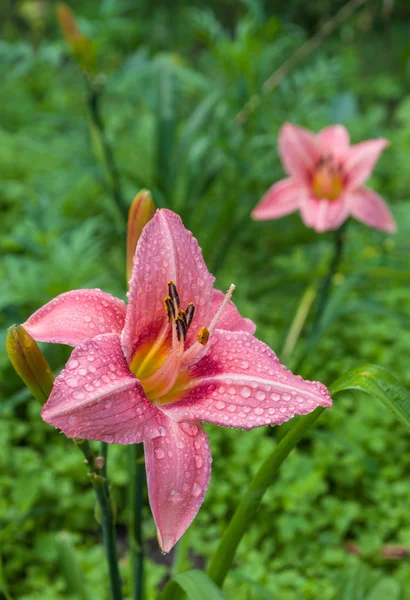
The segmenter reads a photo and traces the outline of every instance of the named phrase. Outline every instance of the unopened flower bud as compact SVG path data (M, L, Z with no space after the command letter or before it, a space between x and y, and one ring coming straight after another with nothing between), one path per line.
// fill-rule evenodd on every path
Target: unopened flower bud
M74 56L81 69L88 73L95 73L96 69L96 51L92 40L85 36L79 29L73 12L69 6L63 2L58 2L56 9L56 14L58 23L62 33Z
M135 197L132 202L129 210L127 230L127 279L131 279L133 264L133 259L138 241L144 227L151 219L154 216L156 208L150 191L143 189Z
M10 360L15 370L36 399L42 403L46 402L53 387L54 377L49 365L36 342L33 339L21 325L13 325L8 330L6 340L6 349Z

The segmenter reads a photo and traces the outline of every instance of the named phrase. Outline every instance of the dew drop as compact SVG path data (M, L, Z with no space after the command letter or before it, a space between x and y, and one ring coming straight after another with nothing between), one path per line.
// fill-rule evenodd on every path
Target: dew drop
M248 398L251 396L251 392L252 393L250 388L245 386L240 391L240 395L244 398Z
M67 363L67 368L71 370L76 369L78 366L79 362L77 360L73 359Z
M74 425L77 421L78 420L76 416L73 415L69 417L68 421L69 425Z
M179 491L175 489L172 489L169 496L169 500L174 503L180 502L182 500L181 495Z
M258 390L255 395L256 399L260 401L261 401L265 400L266 396L265 392L261 391L263 390Z
M77 387L78 383L77 379L73 377L68 377L66 381L67 386L68 386L71 388L73 388Z
M161 459L165 456L165 453L163 449L161 448L155 448L154 452L156 457L156 458Z
M194 456L195 466L198 470L199 469L203 466L203 460L201 456L197 455Z
M191 494L195 497L197 497L201 495L202 489L200 485L196 482L192 485Z

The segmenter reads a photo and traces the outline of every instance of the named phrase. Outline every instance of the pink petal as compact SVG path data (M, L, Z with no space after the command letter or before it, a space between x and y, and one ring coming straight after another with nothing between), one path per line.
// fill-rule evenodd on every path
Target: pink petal
M338 229L344 221L348 218L350 211L350 204L347 196L342 196L336 200L318 199L314 197L309 197L301 204L301 215L304 222L307 226L313 228L316 232L321 232Z
M297 414L301 415L309 413L319 406L331 407L331 398L325 386L318 382L306 381L286 370L279 362L273 351L269 347L246 332L229 332L217 330L212 336L212 345L206 356L191 368L192 379L184 397L180 401L160 407L164 412L177 421L191 421L202 420L219 425L250 429L258 426L270 424L280 425Z
M84 340L106 333L120 333L124 325L126 310L125 304L119 299L98 289L80 289L61 294L35 312L23 325L27 332L38 341L64 344L75 346Z
M186 308L189 302L195 302L195 316L188 333L187 346L195 339L200 328L209 324L212 301L212 292L214 277L209 273L202 256L202 252L195 238L183 225L180 217L171 211L163 209L157 211L154 217L145 227L138 242L128 297L129 303L124 330L122 336L122 344L127 358L130 362L136 348L143 340L156 335L158 329L167 321L164 306L164 299L168 294L167 282L171 280L176 284L181 302L181 308Z
M151 508L157 527L160 546L165 552L169 552L191 523L198 511L202 503L209 483L212 460L207 435L200 426L192 423L178 423L168 420L167 431L166 435L144 443L149 499Z
M363 187L349 194L350 199L352 216L372 227L388 232L394 233L397 229L395 221L387 205L379 195L369 188Z
M51 395L42 410L42 419L63 431L67 437L83 438L123 444L136 443L161 435L164 415L147 400L140 383L130 372L121 348L119 334L105 334L84 342L75 348L66 366L56 379Z
M306 129L294 125L290 123L285 123L281 128L279 135L279 152L285 170L289 175L302 182L309 183L310 179L310 174L314 167L319 157L318 145L316 135Z
M346 128L341 125L333 125L321 130L318 135L318 141L322 149L322 155L330 154L337 158L345 156L349 148L349 134Z
M289 178L280 181L271 186L251 213L252 219L261 220L276 219L293 212L297 210L299 206L301 198L307 196L307 185Z
M382 151L389 143L387 139L382 138L378 139L370 140L351 146L344 162L343 169L346 180L346 190L352 190L365 182L369 177Z
M230 301L224 310L221 317L217 323L217 328L220 329L232 331L246 331L252 334L256 331L256 326L253 321L248 318L245 318L241 316L234 303ZM220 290L213 290L213 299L212 316L217 312L225 296Z

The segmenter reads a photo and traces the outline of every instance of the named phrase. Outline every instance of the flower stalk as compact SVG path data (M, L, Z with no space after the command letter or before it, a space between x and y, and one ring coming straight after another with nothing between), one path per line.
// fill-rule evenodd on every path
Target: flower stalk
M144 555L142 531L142 513L144 505L145 474L144 453L142 444L133 444L128 447L130 481L129 486L129 514L128 533L130 560L131 578L131 598L134 600L141 600L144 596Z

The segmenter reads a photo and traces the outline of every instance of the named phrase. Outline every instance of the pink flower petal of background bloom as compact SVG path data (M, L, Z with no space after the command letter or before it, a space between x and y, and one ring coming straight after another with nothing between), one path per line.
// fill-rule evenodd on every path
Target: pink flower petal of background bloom
M179 216L169 210L161 209L145 227L139 240L135 254L133 272L128 295L128 308L122 338L123 348L127 358L130 361L143 335L145 340L151 331L155 333L155 328L166 322L166 316L164 310L164 299L168 294L167 282L171 280L175 283L180 294L181 308L185 309L189 302L194 302L195 306L194 326L188 331L187 346L196 338L198 329L209 324L212 291L214 278L209 272L203 259L202 252L196 240L189 231L185 229Z
M351 212L354 217L359 220L372 227L391 233L396 232L397 227L389 209L383 199L377 193L370 189L364 187L350 193Z
M212 336L212 345L206 356L191 368L191 381L185 392L185 396L178 402L163 406L162 409L173 419L181 421L197 421L201 420L218 425L248 429L269 424L279 425L296 415L308 414L318 406L330 407L332 403L331 398L325 386L317 382L308 382L286 370L279 362L275 354L269 347L246 332L230 332L218 330Z
M306 184L309 183L310 174L318 158L318 146L315 134L304 128L296 126L290 123L285 123L281 128L279 135L279 152L285 171L292 177Z
M179 424L169 420L167 427L167 434L163 437L158 437L144 444L149 497L150 504L158 530L158 537L161 548L167 553L171 549L186 530L196 515L203 501L210 479L212 460L207 435L199 425L188 423Z
M301 205L301 215L305 224L320 233L325 231L338 229L348 217L350 212L350 204L348 198L343 196L336 200L330 201L323 199L319 199L309 196Z
M303 201L308 195L308 190L305 184L291 178L287 178L274 184L265 194L252 212L252 217L258 220L266 220L281 217L296 211L300 206Z
M332 154L338 158L343 158L346 154L349 148L350 135L344 126L338 125L333 125L323 129L317 134L318 144L324 154Z
M65 433L66 437L75 437L122 444L139 443L157 436L163 432L164 415L153 406L147 399L140 383L129 370L122 351L119 334L105 334L84 342L75 348L66 366L56 379L51 395L42 410L42 417L44 421L53 425Z
M352 190L360 186L369 178L382 151L389 143L387 139L381 138L372 140L365 141L350 147L345 161L343 166L346 173L346 190Z
M106 333L120 333L124 326L126 307L124 303L119 299L98 289L78 289L61 294L35 312L23 325L26 331L37 341L64 344L75 346L85 340Z

